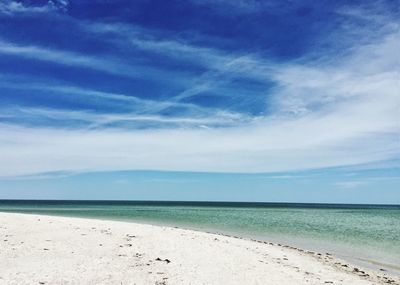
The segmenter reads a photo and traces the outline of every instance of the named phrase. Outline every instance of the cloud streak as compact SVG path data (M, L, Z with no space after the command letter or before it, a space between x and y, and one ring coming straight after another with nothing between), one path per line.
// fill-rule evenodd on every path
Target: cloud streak
M154 69L154 68L140 64L125 64L122 60L115 58L105 58L99 55L97 56L92 56L75 52L54 49L32 45L21 45L5 41L0 39L0 54L8 55L49 62L56 64L73 67L84 68L105 73L136 79L141 78L148 78L159 79L159 81L166 80L170 82L178 82L171 77L171 72L168 72L159 68ZM183 78L187 78L184 74L177 72L174 74Z
M89 111L75 111L54 109L26 108L11 108L7 109L1 109L0 120L18 121L22 124L25 122L27 126L31 126L30 122L34 121L36 126L40 125L39 120L43 121L45 127L51 124L56 125L69 126L68 129L82 129L82 123L89 130L93 129L116 128L130 129L157 128L161 129L166 128L216 128L237 126L245 123L245 117L222 112L212 115L206 115L194 117L193 115L185 117L181 116L174 116L176 117L146 114L126 113L104 113ZM76 122L80 122L78 125Z
M153 122L152 127L157 127L157 122L159 122L161 127L183 127L188 126L197 127L216 127L240 125L256 119L239 113L232 112L210 107L203 107L188 103L175 102L171 100L150 100L126 94L99 91L71 85L50 84L46 84L33 77L26 77L3 75L1 79L0 87L13 91L17 90L27 92L49 92L53 94L52 96L62 100L91 104L94 109L105 109L111 106L118 107L117 111L105 113L100 111L95 112L88 110L74 111L76 110L60 110L49 108L42 108L23 107L19 108L11 107L0 107L2 113L1 118L18 119L29 122L31 120L36 122L40 119L48 119L48 124L52 121L57 120L74 128L73 120L78 120L83 121L88 123L88 129L96 127L107 127L108 124L135 122L138 124L133 124L125 125L126 127L137 128L144 127L138 122ZM180 110L179 114L171 115L167 116L159 115L160 111L165 110L171 108L175 108Z
M65 12L68 10L69 2L66 0L49 0L46 4L42 5L30 5L28 6L18 1L7 0L3 0L0 4L0 13L2 13L10 16L11 15L22 13L45 13L58 11Z

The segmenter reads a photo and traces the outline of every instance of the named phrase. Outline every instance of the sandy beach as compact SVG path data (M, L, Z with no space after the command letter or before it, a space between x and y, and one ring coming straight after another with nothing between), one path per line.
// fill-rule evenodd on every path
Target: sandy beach
M400 284L398 279L387 275L383 272L374 272L353 266L326 253L317 253L282 245L208 233L175 228L114 221L21 214L0 213L0 284L166 284L391 284Z

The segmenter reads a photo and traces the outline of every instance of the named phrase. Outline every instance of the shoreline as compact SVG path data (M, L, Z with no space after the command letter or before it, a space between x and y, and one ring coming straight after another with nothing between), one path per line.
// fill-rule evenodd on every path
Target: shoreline
M400 277L385 269L379 267L394 267L392 268L399 271L400 267L395 267L390 264L386 264L382 263L372 260L363 260L354 256L354 260L358 260L369 263L377 265L376 267L363 267L363 265L357 264L351 260L339 257L334 253L327 252L323 253L320 251L312 250L301 247L295 246L280 242L275 242L267 241L260 239L248 237L244 237L236 235L227 234L219 232L207 231L193 230L207 233L212 234L224 236L237 239L246 240L258 243L267 244L293 250L305 254L316 257L320 262L326 263L330 265L338 268L345 271L358 275L362 277L368 277L365 275L371 275L375 274L378 278L382 280L390 279L397 280L398 283L389 283L394 284L400 284ZM379 274L383 272L386 272L386 274ZM173 227L181 229L183 229L179 227ZM192 230L194 229L186 229L188 230Z
M337 250L333 248L324 248L313 246L311 240L304 240L303 242L293 241L289 239L274 237L274 238L244 233L239 233L234 231L215 229L194 227L181 225L172 225L166 222L166 223L154 221L123 219L107 217L107 218L87 216L87 217L57 214L31 213L26 213L7 211L3 213L11 213L31 215L36 215L56 217L68 217L72 218L96 220L109 221L124 222L128 223L173 228L212 234L258 242L264 242L284 245L289 248L303 249L303 252L328 253L332 256L334 256L342 262L340 263L348 263L353 265L353 267L366 269L362 271L371 271L380 273L384 272L387 274L396 278L400 278L400 265L396 266L391 263L386 263L369 257L365 258L356 255L353 257L343 254L344 250Z
M333 250L313 249L312 246L304 245L294 245L294 243L289 241L279 241L261 237L255 235L238 233L234 233L227 231L212 230L206 229L201 229L179 226L174 226L166 224L136 221L130 221L128 220L123 222L156 226L173 228L199 232L217 235L260 243L264 243L276 246L280 246L301 252L312 252L316 255L324 253L340 261L341 264L347 264L355 268L363 268L363 271L381 272L385 272L392 277L400 279L400 265L396 266L392 264L382 262L372 259L365 259L358 257L354 257L342 256ZM106 221L109 219L101 219ZM122 221L120 220L112 220L115 221Z
M108 234L112 227L117 231L134 231L139 232L138 236L145 237L138 246L146 248L150 251L154 251L145 243L164 242L164 238L169 241L168 247L160 246L159 256L163 251L179 257L174 259L159 258L168 264L167 260L176 263L179 259L181 270L175 268L167 278L156 281L165 283L154 283L156 278L147 276L137 277L146 284L169 284L170 280L179 282L179 278L187 278L193 281L186 271L192 272L191 268L200 267L197 273L211 274L215 283L209 281L205 275L205 281L193 284L223 284L214 279L221 275L236 272L243 273L241 259L248 260L254 266L254 279L265 277L266 272L269 279L275 274L275 279L286 284L322 284L326 283L339 284L400 284L400 279L385 272L378 272L356 266L329 253L321 253L287 245L220 233L182 228L120 221L47 215L11 213L0 212L0 233L4 239L0 242L5 249L0 252L2 259L14 263L15 253L18 249L17 244L13 242L13 247L9 248L11 238L29 239L29 236L20 236L28 225L32 235L42 236L42 232L57 225L58 229L77 243L83 242L86 236L90 234L102 239L104 232L110 239L113 234ZM209 268L203 259L210 260L210 255L215 255L220 259L225 261L218 266L223 266L227 261L231 263L229 268L223 268L217 275L214 268ZM35 271L22 264L21 268L16 268L10 271L6 284L33 284L21 282L12 283L16 273L25 274L23 269L29 271L29 275L36 275ZM205 251L201 257L188 268L185 267L186 257ZM88 258L85 254L75 260L70 258L68 261L73 268L75 263L86 263ZM65 249L65 243L70 244L71 241L59 236L58 246ZM99 245L89 245L78 250L85 251L99 250ZM122 240L110 240L110 247L120 246L117 250L125 246L118 245ZM222 239L224 243L223 250L215 247L215 243L221 244ZM106 258L111 251L107 251L98 257L101 259ZM65 257L65 252L57 253L53 258ZM240 249L235 256L231 256L230 250ZM99 232L93 228L108 227ZM0 285L6 277L0 275ZM19 245L23 245L31 241L21 241ZM122 235L125 243L128 234ZM57 240L57 235L47 240ZM98 281L99 284L113 284L105 282ZM45 238L39 245L47 243ZM83 230L87 233L75 234ZM296 282L284 278L294 278ZM37 255L42 255L44 251L40 251ZM78 284L67 282L60 284ZM126 266L123 261L119 266ZM198 250L192 250L193 247L198 247ZM272 259L266 256L275 255ZM147 271L145 275L153 275ZM198 246L199 241L204 247ZM24 262L24 257L18 263ZM43 225L44 219L48 223ZM90 227L95 223L97 227ZM47 232L47 235L56 235ZM32 243L33 247L39 246ZM186 247L180 248L185 243ZM322 277L327 280L322 282ZM261 251L258 247L263 247ZM276 274L277 270L281 274Z

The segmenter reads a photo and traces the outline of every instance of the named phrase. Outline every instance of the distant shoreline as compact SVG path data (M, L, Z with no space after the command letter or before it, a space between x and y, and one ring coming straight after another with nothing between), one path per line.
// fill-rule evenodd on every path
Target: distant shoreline
M249 277L259 281L274 280L283 284L317 284L334 282L334 284L400 284L400 279L389 275L385 272L375 272L356 267L329 254L309 251L281 244L246 239L239 237L176 228L106 220L9 213L0 213L0 231L3 236L0 267L7 269L0 274L0 282L24 284L30 284L37 280L46 284L59 283L62 278L71 279L84 284L94 280L99 284L106 284L106 279L95 279L105 275L114 282L141 282L141 284L152 284L164 281L173 284L186 283L194 280L194 276L201 276L198 284L223 284L222 280L233 278L231 284L252 283ZM71 277L68 270L77 270L77 274ZM121 272L128 272L121 277ZM153 274L160 271L164 274ZM47 266L48 262L54 266Z

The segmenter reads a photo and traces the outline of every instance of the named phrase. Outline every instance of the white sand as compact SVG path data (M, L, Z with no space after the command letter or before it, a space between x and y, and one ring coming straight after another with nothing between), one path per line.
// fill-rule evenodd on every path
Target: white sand
M304 252L291 248L225 236L180 229L123 222L18 214L0 213L0 284L151 284L303 284L374 284L393 279L382 274L378 277L375 273L368 272L369 276L362 273L352 273L354 267L345 267L330 256ZM400 284L399 280L393 280L393 284Z

